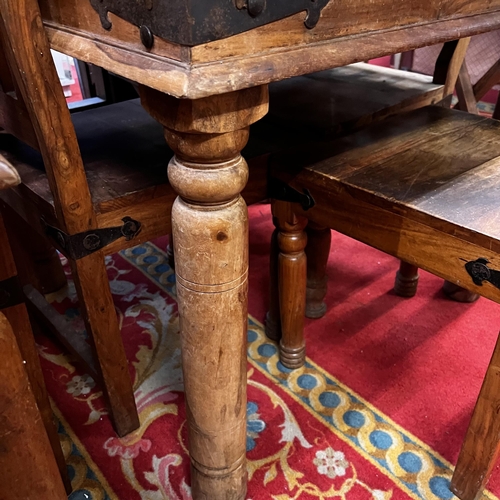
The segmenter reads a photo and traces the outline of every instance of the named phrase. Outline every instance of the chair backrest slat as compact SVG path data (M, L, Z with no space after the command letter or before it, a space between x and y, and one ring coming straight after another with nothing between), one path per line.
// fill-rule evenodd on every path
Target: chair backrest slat
M437 59L434 74L434 83L440 84L444 85L443 92L443 99L453 94L457 81L460 70L465 61L465 56L471 39L470 37L445 43Z
M75 132L64 96L51 55L37 0L0 0L0 42L7 57L7 61L27 110L39 143L55 205L56 212L62 229L71 234L85 231L96 226L95 216L81 156Z

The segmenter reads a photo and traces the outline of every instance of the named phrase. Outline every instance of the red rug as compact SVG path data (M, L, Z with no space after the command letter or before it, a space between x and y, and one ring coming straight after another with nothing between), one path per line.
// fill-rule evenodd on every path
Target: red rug
M393 258L334 233L329 269L330 285L327 301L330 310L324 319L307 322L307 366L291 373L278 362L276 345L265 338L262 325L268 299L268 257L271 226L268 205L250 207L250 292L249 297L247 443L250 500L333 499L353 500L450 499L449 480L498 332L499 306L482 298L471 306L447 301L440 291L441 280L422 272L417 297L407 300L396 297L391 290L397 263ZM185 419L174 274L165 261L166 238L108 257L109 276L136 391L136 397L142 425L139 431L124 439L115 438L106 414L99 387L48 339L38 338L47 382L60 424L60 432L74 488L71 500L123 499L154 500L190 500L188 457L186 453ZM51 297L54 306L64 314L78 332L84 328L74 303L75 293L71 280L67 290ZM500 490L500 475L496 469L484 498L495 499Z

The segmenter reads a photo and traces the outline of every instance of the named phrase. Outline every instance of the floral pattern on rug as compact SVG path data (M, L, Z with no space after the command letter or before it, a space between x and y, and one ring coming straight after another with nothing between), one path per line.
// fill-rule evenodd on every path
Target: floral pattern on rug
M182 374L180 360L179 324L175 299L175 278L163 251L150 242L107 258L109 277L133 379L141 426L139 430L122 439L115 436L108 420L99 385L48 339L40 338L39 343L45 371L49 374L48 387L62 422L63 442L74 487L71 500L96 499L191 500ZM249 477L248 498L253 500L340 499L351 500L448 499L453 497L448 487L452 471L451 465L310 360L300 370L290 371L279 363L276 345L265 337L262 325L250 317L248 335L247 465ZM76 332L85 337L83 324L75 306L76 294L70 279L68 288L50 298L54 306L63 313ZM496 499L489 492L483 498Z

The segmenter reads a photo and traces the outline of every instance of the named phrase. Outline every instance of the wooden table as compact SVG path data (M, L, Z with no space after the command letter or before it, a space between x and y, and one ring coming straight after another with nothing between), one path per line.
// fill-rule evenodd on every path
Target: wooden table
M169 179L179 195L173 210L174 239L191 462L194 499L244 499L246 490L246 469L245 464L247 273L248 259L246 207L239 195L247 180L247 164L239 154L247 142L249 126L266 114L268 106L267 83L280 79L357 62L500 28L500 0L283 0L177 0L39 0L52 48L84 61L92 63L139 83L143 105L165 128L165 138L176 154L169 167ZM305 7L312 9L305 24ZM136 7L126 10L127 3Z

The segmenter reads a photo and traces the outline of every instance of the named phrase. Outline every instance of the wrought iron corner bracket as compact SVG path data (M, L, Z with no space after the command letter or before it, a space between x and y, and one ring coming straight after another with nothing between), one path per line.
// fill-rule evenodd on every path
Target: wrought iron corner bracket
M301 192L291 187L286 183L276 178L271 178L269 182L269 196L274 199L287 202L300 204L303 210L307 211L315 206L315 201L309 191L305 189Z
M93 8L98 12L103 28L109 31L113 26L107 14L112 13L140 28L141 41L146 48L151 49L154 43L154 35L174 43L191 46L202 44L232 36L285 18L304 11L307 13L304 23L308 29L314 28L319 20L323 9L330 0L89 0Z
M474 284L478 286L482 286L485 281L500 289L500 271L495 270L488 267L489 261L485 258L479 258L474 261L466 262L465 267L466 270L471 277Z
M85 232L69 235L58 228L48 224L42 219L46 233L67 256L75 260L80 259L97 251L103 248L122 237L129 241L136 237L140 232L142 226L140 222L128 217L124 217L122 226L90 230Z

